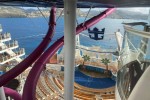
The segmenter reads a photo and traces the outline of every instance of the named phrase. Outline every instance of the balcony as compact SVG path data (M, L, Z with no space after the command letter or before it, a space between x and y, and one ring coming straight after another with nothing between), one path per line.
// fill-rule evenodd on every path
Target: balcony
M4 31L3 30L1 24L0 25L0 32Z
M24 48L20 48L17 52L13 52L16 54L12 56L8 55L2 55L0 59L0 64L4 64L14 59L16 59L16 60L20 57L24 55L25 55L25 49Z
M0 42L5 42L11 40L11 34L9 33L3 33L5 34L0 34Z
M9 43L5 45L4 43L4 45L0 47L0 53L6 52L8 49L13 49L18 48L19 44L18 46L18 41L16 41L14 40L11 44L9 41Z

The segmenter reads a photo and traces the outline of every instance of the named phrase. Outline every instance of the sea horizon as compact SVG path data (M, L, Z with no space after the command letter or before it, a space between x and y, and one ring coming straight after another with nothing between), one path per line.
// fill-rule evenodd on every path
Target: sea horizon
M42 18L0 18L0 23L2 26L3 31L2 33L8 32L11 33L12 40L17 40L19 43L19 47L21 48L25 48L26 55L29 55L40 43L44 37L47 32L48 28L48 23L45 19L41 17ZM140 21L142 20L121 19L113 19L105 18L92 27L91 28L92 30L95 26L96 27L100 30L103 28L105 28L104 40L98 40L100 41L93 40L88 37L88 33L87 30L86 30L81 33L86 35L87 36L80 35L80 41L81 45L88 46L99 46L105 49L115 49L117 48L117 44L114 33L118 31L119 28L122 35L124 34L123 24L121 23L125 22L129 22ZM63 17L60 17L56 24L56 31L52 40L49 46L62 36L63 36L64 32L64 22ZM79 23L83 22L85 18L81 17L78 17L78 21ZM48 21L48 18L47 19Z

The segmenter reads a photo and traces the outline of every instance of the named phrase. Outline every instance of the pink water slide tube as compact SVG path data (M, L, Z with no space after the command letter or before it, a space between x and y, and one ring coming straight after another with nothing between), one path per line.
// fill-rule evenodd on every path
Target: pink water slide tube
M59 48L64 44L64 37L62 37L58 40L43 53L40 58L36 61L27 78L24 88L22 100L35 100L36 85L40 75L46 64L49 59L50 58L54 55ZM115 9L116 8L109 8L100 14L92 18L81 24L77 26L76 30L76 34L78 34L83 31L89 28L95 24L97 23L108 15L112 13Z
M14 68L10 70L6 73L1 76L0 77L0 86L2 86L6 84L6 83L14 78L20 74L32 64L37 60L47 47L50 42L52 39L54 32L56 24L55 20L56 12L56 8L54 7L52 7L50 13L49 24L49 28L47 33L44 39L43 40L35 50L25 59L20 63L14 67Z
M22 96L16 91L12 89L5 87L4 88L5 95L10 96L12 99L17 100L22 100Z

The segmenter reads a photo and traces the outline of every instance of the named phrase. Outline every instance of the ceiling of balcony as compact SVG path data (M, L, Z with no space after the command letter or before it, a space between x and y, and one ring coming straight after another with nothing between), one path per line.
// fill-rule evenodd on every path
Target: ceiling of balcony
M77 5L78 8L88 8L93 7L93 8L97 7L95 8L110 7L150 7L150 0L78 0ZM3 6L22 6L37 7L37 6L40 7L50 7L54 5L54 3L57 7L62 8L64 4L63 1L64 0L0 0L0 5Z

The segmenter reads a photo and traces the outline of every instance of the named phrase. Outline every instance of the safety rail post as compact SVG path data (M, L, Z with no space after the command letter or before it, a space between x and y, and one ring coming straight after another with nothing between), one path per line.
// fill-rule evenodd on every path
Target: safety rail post
M75 57L75 44L76 22L76 4L77 0L64 0L64 47L65 47L64 66L65 71L64 74L64 99L67 100L73 100L74 94L74 73Z

